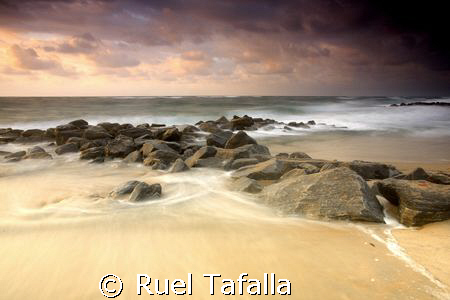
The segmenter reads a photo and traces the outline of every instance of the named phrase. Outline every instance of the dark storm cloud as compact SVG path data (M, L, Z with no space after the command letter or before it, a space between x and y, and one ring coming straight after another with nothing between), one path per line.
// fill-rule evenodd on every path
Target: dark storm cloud
M232 55L234 60L243 62L264 63L276 71L285 71L289 73L292 69L284 66L299 59L335 58L339 49L341 55L347 55L340 61L347 62L350 67L367 68L373 66L391 68L403 68L409 65L419 65L436 74L440 85L449 88L450 44L446 32L448 28L446 10L439 1L415 2L411 1L301 0L231 0L227 1L173 0L131 0L127 1L111 0L97 1L89 0L57 1L21 0L0 0L0 26L14 30L55 33L67 36L73 36L71 40L53 46L47 45L45 50L69 53L92 53L96 51L101 40L115 40L119 42L149 46L161 46L176 47L185 42L200 45L221 36L245 48ZM124 65L136 65L138 60L129 60ZM212 55L231 55L223 49L223 53L208 53ZM120 61L117 56L110 61ZM90 36L82 35L90 31ZM266 62L270 59L279 61Z

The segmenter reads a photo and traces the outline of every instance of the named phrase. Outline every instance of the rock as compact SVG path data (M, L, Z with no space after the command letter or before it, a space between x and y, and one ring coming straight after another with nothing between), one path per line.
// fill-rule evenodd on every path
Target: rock
M178 129L179 128L169 128L164 131L161 136L160 139L166 141L180 141L182 135Z
M114 198L118 198L125 195L131 194L135 188L139 183L142 183L139 181L133 180L125 183L113 190L110 194L110 196Z
M274 156L277 158L286 158L284 159L289 158L289 154L287 153L279 153Z
M255 180L245 177L241 177L233 182L232 185L233 190L251 193L258 193L262 191L264 187Z
M149 136L153 137L153 133L149 130L144 128L132 127L134 128L130 128L119 130L118 133L119 134L133 138L138 138L144 136Z
M287 179L287 178L296 177L304 175L308 175L308 174L305 169L300 169L296 168L287 172L283 175L280 178L281 181Z
M257 144L257 142L243 131L240 131L236 133L232 135L232 136L227 142L225 146L226 149L232 149L237 148L244 145L251 144Z
M150 158L146 158L143 163L144 165L149 167L153 170L166 170L168 167L168 165L159 159Z
M181 156L181 158L183 161L187 159L193 155L194 155L195 151L194 153L194 150L189 148L190 149L186 149Z
M307 122L307 125L316 125L316 122L313 120L311 120Z
M427 179L429 176L424 169L419 167L420 168L417 168L410 173L404 176L403 179L412 180L427 180Z
M306 163L302 163L295 167L305 170L306 174L310 174L317 173L320 171L320 168L312 164Z
M95 147L106 146L106 145L109 141L110 140L100 139L99 140L95 140L91 141L88 140L88 142L84 143L83 144L80 148L80 151L83 151L87 149Z
M327 163L326 163L321 167L320 172L332 169L337 168L341 166L341 163L337 162L329 162Z
M88 122L82 119L77 119L79 120L75 120L68 123L72 125L73 125L78 128L83 129L87 128L88 124Z
M180 155L172 151L158 150L151 152L144 161L145 166L146 165L151 165L148 163L155 159L160 161L167 165L169 165L179 158L181 156Z
M185 125L181 126L179 130L181 131L183 135L186 134L190 134L200 131L198 128L192 125Z
M395 167L380 163L372 162L360 161L356 161L356 160L349 163L343 163L342 165L347 167L354 171L367 180L370 179L383 179L387 178L392 177L400 173Z
M95 147L89 148L85 150L81 151L80 155L80 159L90 159L103 158L105 154L105 147L103 146L98 146L100 147Z
M434 173L430 173L428 178L426 179L429 181L433 183L440 184L450 185L450 176L446 174L438 172L436 173L432 172Z
M156 128L161 127L167 127L165 126L167 125L163 124L152 123L150 127Z
M82 147L85 144L91 141L88 140L83 138L77 137L71 137L65 142L67 143L71 143L76 144L78 148Z
M103 157L96 157L98 158L94 158L90 163L91 164L96 164L103 163L105 162L105 158Z
M302 128L309 129L310 127L309 125L305 124L302 122L296 123L298 122L289 122L288 125L292 127Z
M69 126L65 125L61 125L63 126L58 126L55 130L55 136L56 144L59 145L65 144L69 138L74 137L82 137L84 133L83 129L79 129L72 125ZM73 129L65 129L67 128L75 128Z
M103 127L97 126L94 126L87 128L84 132L83 138L90 140L103 139L112 139L113 137L111 134L106 131Z
M135 139L134 140L136 146L139 147L152 140L153 140L153 135L148 134L139 137Z
M311 157L305 153L303 152L294 152L289 155L290 160L291 159L311 159Z
M26 154L25 158L36 159L52 159L52 156L49 154L42 148L38 146L35 146L27 150L27 154Z
M161 194L161 186L160 184L156 184L148 185L147 183L141 182L137 184L130 196L129 201L132 202L139 202L153 199L158 198L160 198Z
M174 173L187 171L190 169L181 158L178 158L173 164L169 170L170 173Z
M96 125L99 127L101 127L104 129L111 135L115 136L120 127L120 124L116 123L103 122Z
M287 214L298 214L316 218L335 219L356 221L383 222L384 217L382 207L376 198L370 190L364 179L348 168L337 168L310 175L306 175L293 177L289 177L282 181L273 185L266 187L264 194L264 200L268 205L273 206Z
M135 150L127 155L123 160L124 162L129 163L136 163L141 162L143 161L143 157L141 151L137 150Z
M152 140L147 142L142 146L142 148L141 149L144 157L147 157L151 152L159 150L167 151L175 153L178 153L170 147L168 145L166 142L158 140Z
M204 168L219 168L219 169L224 167L225 163L222 159L215 157L207 157L209 158L198 159L193 166L193 167Z
M267 161L259 163L254 165L243 167L235 171L231 176L235 178L246 177L257 180L276 180L280 178L283 174L291 169L283 161L276 159L272 159Z
M106 156L123 158L125 157L136 149L133 139L129 137L121 135L119 135L113 140L109 141L105 147L105 152Z
M49 139L55 139L56 137L56 129L54 128L48 128L45 132L45 136Z
M223 124L229 123L229 120L224 116L221 117L215 121L216 123Z
M428 223L447 220L450 218L450 186L431 183L423 180L399 180L390 178L377 182L377 188L380 194L393 204L399 206L400 223L409 226L420 226Z
M230 131L217 131L217 132L210 134L206 139L206 144L209 146L213 146L221 148L224 148L227 142L231 137L234 134Z
M150 128L150 125L147 123L142 123L144 124L140 124L135 127L138 128L146 129Z
M19 151L17 152L11 153L4 156L5 160L6 159L17 161L22 159L26 155L26 151Z
M59 155L66 154L64 153L69 153L78 152L79 148L77 144L73 143L66 143L66 144L59 146L55 149L55 153Z
M222 130L213 122L205 122L198 125L198 126L202 131L212 133L220 132Z
M234 130L242 130L246 129L254 124L254 122L252 118L247 116L243 116L245 117L235 118L231 120L232 128Z
M30 129L22 132L22 137L33 137L44 138L45 136L45 131L38 129Z
M230 169L235 170L245 166L254 165L260 162L255 158L240 158L242 159L237 159L232 162L230 168Z
M191 157L187 158L185 162L187 166L191 168L197 165L197 163L199 159L203 159L215 156L216 152L217 154L217 149L214 147L209 146L205 146L196 151Z

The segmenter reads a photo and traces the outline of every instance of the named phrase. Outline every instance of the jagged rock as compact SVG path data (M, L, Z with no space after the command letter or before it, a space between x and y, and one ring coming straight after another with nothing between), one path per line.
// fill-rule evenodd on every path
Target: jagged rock
M301 128L309 129L310 127L309 125L305 124L302 122L296 123L298 122L290 122L289 121L288 126L294 127Z
M169 170L170 173L174 173L187 171L190 169L181 158L178 158L173 164Z
M64 153L69 153L78 152L79 148L77 144L73 143L66 143L66 144L59 146L55 149L55 153L59 155L66 154Z
M68 123L72 125L73 125L78 128L83 129L87 128L88 124L88 122L82 119L77 119L79 120L75 120Z
M146 129L150 128L150 125L147 123L142 123L144 124L140 124L135 127L138 128Z
M279 153L274 156L277 158L285 158L285 159L289 158L289 154L287 153Z
M382 207L376 198L370 190L364 179L354 172L347 168L337 168L310 175L297 176L289 177L282 181L267 187L264 192L263 198L266 204L273 206L287 214L293 214L293 213L315 218L336 219L358 221L383 222L384 217Z
M198 161L198 160L207 158L212 157L217 153L217 149L214 147L209 146L205 146L196 151L191 157L187 158L185 162L187 166L191 168L197 165Z
M132 138L126 136L120 135L113 140L109 141L105 147L105 152L106 156L113 157L118 157L123 158L125 157L136 149L136 147Z
M105 139L111 139L114 137L106 131L103 127L99 126L94 126L87 128L84 132L83 138L90 140Z
M192 125L185 125L181 126L179 130L181 131L183 135L186 134L190 134L200 131L198 128Z
M143 163L144 165L149 167L153 170L166 170L168 167L168 165L164 162L159 159L151 158L146 158Z
M400 173L395 167L388 165L380 163L373 162L359 161L356 160L349 163L343 163L342 166L346 166L357 173L365 179L383 179L387 178L392 177Z
M231 176L235 178L246 177L257 180L276 180L280 178L283 174L292 169L282 161L277 159L273 159L253 165L243 167L234 172Z
M125 183L113 190L110 194L110 196L114 198L118 198L132 193L136 186L140 183L142 182L134 180L133 180Z
M419 167L420 168L417 168L408 174L403 177L403 179L412 180L427 180L427 179L429 176L424 169Z
M80 154L80 159L90 159L103 158L105 155L105 148L104 146L100 146L98 147L94 147L83 150Z
M240 158L242 159L237 159L232 162L230 168L230 169L235 170L245 166L254 165L260 162L259 161L259 160L255 158Z
M124 162L129 163L136 163L141 162L143 161L143 157L141 151L137 150L135 150L127 155L123 160Z
M136 146L139 147L145 144L146 143L151 142L149 141L153 140L153 133L152 135L148 134L141 136L135 139L134 140Z
M232 136L227 142L225 146L226 149L232 149L237 148L244 145L251 144L257 144L257 142L243 131L240 131L236 133L232 135Z
M67 143L71 143L76 144L78 148L82 147L85 144L91 141L88 140L83 138L77 137L73 137L69 138L66 142Z
M42 148L38 146L35 146L27 150L27 154L26 154L25 158L36 159L52 159L52 156L49 154Z
M316 125L316 122L313 120L311 120L306 123L309 125Z
M229 123L229 120L224 116L221 117L214 122L221 124Z
M161 127L167 127L165 126L167 125L163 124L152 123L150 127L156 128Z
M63 125L61 126L57 126L55 130L55 136L56 144L59 145L65 144L69 138L74 137L82 137L84 133L84 129L79 129L76 127L72 125Z
M188 158L195 154L194 150L189 148L190 149L187 149L182 153L181 158L184 162L187 158Z
M320 172L336 168L340 167L341 163L337 162L330 162L326 163L321 167Z
M160 198L161 194L161 186L160 184L156 184L148 185L147 183L141 182L137 184L130 196L129 201L132 202L139 202L153 199Z
M106 146L106 144L111 140L102 139L100 139L98 140L89 141L88 139L88 142L82 144L81 148L80 146L80 151L83 151L90 148L97 147Z
M420 226L428 223L447 220L450 219L450 186L431 183L423 180L399 180L390 178L377 182L377 188L381 195L393 204L399 206L400 223L409 226Z
M224 148L227 142L231 137L234 134L230 131L218 131L216 132L211 134L206 138L206 142L208 146L213 146L221 148Z
M238 179L234 181L233 180L232 186L233 190L245 192L250 193L258 193L262 191L263 190L263 186L255 180L246 177L242 177Z
M291 159L311 159L311 157L307 154L303 152L294 152L289 155L290 160Z
M96 125L100 127L101 127L106 130L109 134L115 136L120 127L120 124L118 123L103 122Z
M244 116L239 118L235 118L231 120L232 128L234 130L242 130L246 129L254 124L254 122L252 118L248 116Z
M429 181L433 183L439 184L450 185L450 176L446 174L438 172L433 172L431 173L430 173L428 178L426 179Z
M305 170L306 174L310 174L317 173L320 171L320 168L312 164L306 163L302 163L295 167Z

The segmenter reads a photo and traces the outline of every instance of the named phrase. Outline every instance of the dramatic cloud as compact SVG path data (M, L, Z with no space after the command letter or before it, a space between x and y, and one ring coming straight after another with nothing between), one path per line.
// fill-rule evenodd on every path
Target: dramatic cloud
M450 43L446 36L447 23L446 10L440 5L400 1L312 0L230 0L226 1L176 0L102 0L32 0L0 0L0 57L5 59L0 65L4 75L11 78L23 76L20 71L29 70L42 74L71 75L67 70L81 70L86 81L111 82L111 77L137 79L145 93L151 94L155 89L144 90L151 85L167 93L183 93L188 83L190 92L200 94L209 93L226 94L232 91L243 93L298 94L444 94L450 93ZM84 82L80 78L72 82L75 89ZM109 87L103 82L104 90Z

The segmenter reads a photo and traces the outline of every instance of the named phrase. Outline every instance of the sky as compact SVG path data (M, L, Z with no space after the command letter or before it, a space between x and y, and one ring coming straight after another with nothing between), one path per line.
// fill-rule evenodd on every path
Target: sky
M0 96L15 96L204 95L413 95L450 96L450 44L448 36L447 11L438 1L425 1L281 0L132 0L126 1L61 0L55 1L23 0L0 0Z

